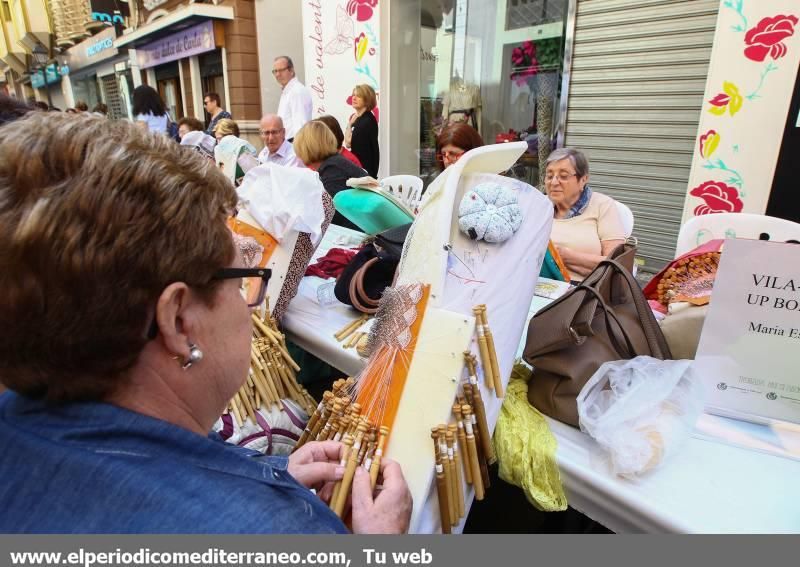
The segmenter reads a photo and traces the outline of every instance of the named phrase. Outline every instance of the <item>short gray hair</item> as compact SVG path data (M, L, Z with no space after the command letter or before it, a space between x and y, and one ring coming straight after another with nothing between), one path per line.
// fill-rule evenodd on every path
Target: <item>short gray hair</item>
M565 159L569 159L575 168L577 175L579 179L589 174L589 166L588 161L584 153L574 148L565 147L554 150L546 159L545 168L550 164Z

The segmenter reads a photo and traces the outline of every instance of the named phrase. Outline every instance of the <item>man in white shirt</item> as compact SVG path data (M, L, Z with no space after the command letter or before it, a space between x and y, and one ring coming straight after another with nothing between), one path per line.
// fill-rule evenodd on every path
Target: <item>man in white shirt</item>
M281 95L277 114L281 117L285 126L287 139L291 142L299 129L312 118L312 98L310 90L296 78L293 63L289 56L280 56L274 59L272 72L283 90Z
M304 167L302 161L295 155L292 144L288 142L285 138L286 133L283 122L279 116L274 114L267 114L262 117L260 121L259 134L265 146L258 155L258 160L261 164L272 163L280 165L299 167Z

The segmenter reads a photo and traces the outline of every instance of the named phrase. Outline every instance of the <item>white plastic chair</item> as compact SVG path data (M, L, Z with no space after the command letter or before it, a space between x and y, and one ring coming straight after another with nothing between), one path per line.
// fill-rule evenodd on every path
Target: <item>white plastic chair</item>
M800 224L787 220L769 216L746 213L716 213L696 216L688 220L681 228L679 232L676 249L676 258L704 243L714 239L735 238L763 239L782 242L789 240L800 240Z
M418 211L419 205L421 201L423 192L423 181L419 177L412 175L396 175L383 178L380 182L380 186L408 206L415 216Z
M634 228L634 216L632 210L626 205L619 201L615 200L620 218L626 238L631 236Z

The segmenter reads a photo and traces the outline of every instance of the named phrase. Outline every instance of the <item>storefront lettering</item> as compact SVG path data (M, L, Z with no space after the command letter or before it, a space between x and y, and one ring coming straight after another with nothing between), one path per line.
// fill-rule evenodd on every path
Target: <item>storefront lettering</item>
M325 67L323 59L324 54L322 32L322 17L321 6L318 1L312 0L307 4L313 9L314 25L314 33L307 37L314 43L315 63L317 68L321 73ZM325 82L323 74L317 74L315 82L309 86L316 94L320 101L325 100ZM317 114L326 114L324 103L320 102L317 106Z
M141 69L210 51L214 49L215 45L212 21L208 21L181 32L137 49Z
M313 41L315 46L314 50L316 55L315 59L317 68L321 70L324 69L323 56L322 22L321 5L312 1L308 4L314 9L314 35L309 35L309 39Z
M86 51L87 57L91 57L107 49L113 48L113 39L109 37L99 41L87 47Z

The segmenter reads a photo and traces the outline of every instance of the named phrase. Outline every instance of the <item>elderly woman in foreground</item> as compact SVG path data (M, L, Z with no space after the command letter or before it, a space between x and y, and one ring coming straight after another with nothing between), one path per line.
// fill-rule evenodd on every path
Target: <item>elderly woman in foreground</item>
M547 159L545 176L546 192L554 206L554 220L551 237L573 280L581 280L587 275L616 247L624 242L626 238L619 216L616 202L612 198L594 191L588 186L589 168L587 159L581 151L570 148L563 148L553 151Z
M248 374L251 339L250 310L263 296L268 276L246 268L225 223L237 203L235 190L211 162L165 138L122 121L35 113L0 128L0 343L0 380L11 390L0 396L0 451L2 462L0 532L167 533L342 533L347 529L310 487L329 492L329 483L341 477L339 442L315 443L288 458L270 457L223 443L207 433ZM407 486L396 462L383 467L383 490L374 496L364 470L354 478L352 525L355 532L400 532L406 529L411 507ZM241 295L243 276L263 286L248 301Z

